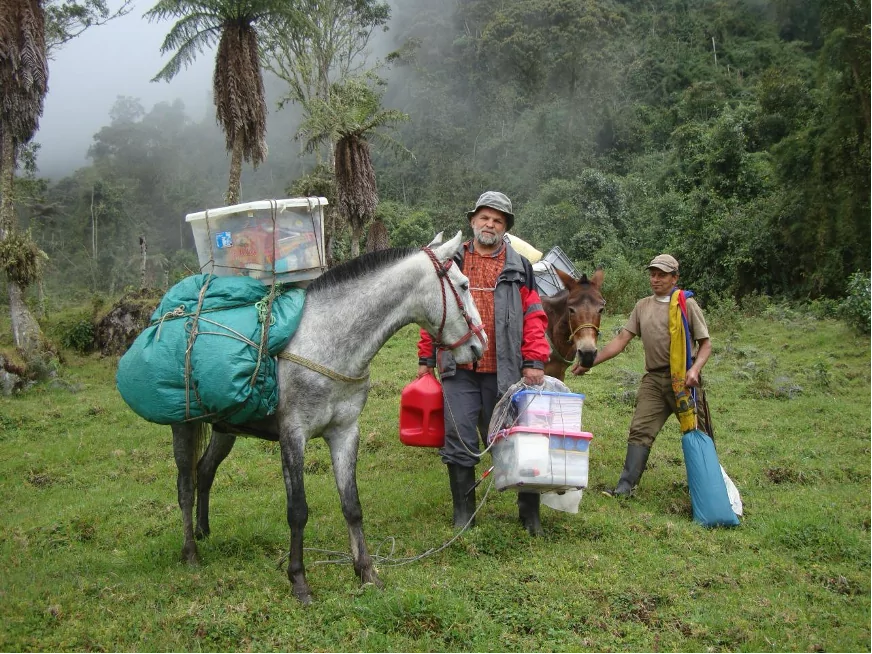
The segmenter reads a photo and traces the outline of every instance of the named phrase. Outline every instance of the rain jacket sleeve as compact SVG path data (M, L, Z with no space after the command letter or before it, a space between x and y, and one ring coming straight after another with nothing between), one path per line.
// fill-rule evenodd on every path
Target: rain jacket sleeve
M523 313L523 332L521 350L524 368L544 369L544 365L550 359L550 347L545 335L547 327L547 316L544 311L540 297L533 283L529 285L521 287L520 291ZM530 282L534 281L531 275Z
M426 330L422 329L420 331L420 338L418 344L419 365L425 365L432 368L436 368L436 358L433 345L433 338Z

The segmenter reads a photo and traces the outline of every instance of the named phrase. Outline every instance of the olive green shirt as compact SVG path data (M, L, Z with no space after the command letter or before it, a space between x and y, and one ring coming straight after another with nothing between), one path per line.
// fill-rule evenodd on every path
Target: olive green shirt
M669 329L669 302L658 302L655 296L651 295L637 302L624 328L635 335L641 337L645 356L645 369L649 371L668 369L669 365L670 336ZM691 335L691 342L709 339L709 332L701 309L693 298L688 298L686 302L688 324Z

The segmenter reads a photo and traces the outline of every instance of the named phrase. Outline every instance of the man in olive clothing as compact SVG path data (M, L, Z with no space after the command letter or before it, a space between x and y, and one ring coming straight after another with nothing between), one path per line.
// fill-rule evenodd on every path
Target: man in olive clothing
M626 496L632 493L643 473L653 442L670 415L679 413L670 372L670 340L669 318L670 300L679 278L679 262L670 254L659 254L648 265L650 284L653 294L637 302L627 322L617 336L598 353L591 368L620 354L635 336L641 337L644 351L646 373L642 379L637 393L636 406L629 430L627 452L623 470L616 487L605 494L613 496ZM690 368L686 371L685 385L690 388L699 388L701 372L712 352L707 324L700 308L692 296L686 299L687 320L691 341L698 345ZM708 424L704 401L696 405L699 425ZM571 371L577 375L586 373L589 369L577 363Z

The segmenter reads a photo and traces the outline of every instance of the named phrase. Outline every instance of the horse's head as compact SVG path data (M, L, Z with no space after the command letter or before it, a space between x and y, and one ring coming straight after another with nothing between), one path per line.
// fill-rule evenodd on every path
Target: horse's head
M557 274L566 288L564 311L568 326L566 339L573 344L578 361L585 367L591 367L597 352L597 343L600 321L605 305L601 290L604 274L603 269L598 269L589 280L584 273L579 281L568 274L555 268Z
M428 280L427 288L432 290L432 299L428 304L429 308L422 326L433 335L440 347L452 350L455 360L459 363L471 363L481 358L487 346L487 339L480 316L469 289L469 281L452 259L462 245L461 231L456 236L447 242L440 245L435 240L424 251L430 260L428 264L431 274L425 276Z

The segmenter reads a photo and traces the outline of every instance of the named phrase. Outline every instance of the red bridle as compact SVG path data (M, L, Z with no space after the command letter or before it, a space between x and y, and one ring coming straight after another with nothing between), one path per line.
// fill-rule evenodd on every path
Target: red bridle
M480 335L485 330L482 324L474 325L457 291L449 277L448 272L454 262L451 258L442 265L431 249L423 246L422 250L427 254L434 266L436 273L440 280L440 286L442 297L442 316L440 324L434 343L437 348L452 350L458 347L475 335L484 347L485 341ZM442 342L444 328L447 317L447 301L445 289L446 284L454 296L461 314L464 318L468 326L468 330L465 335L455 342L450 344L446 344Z

